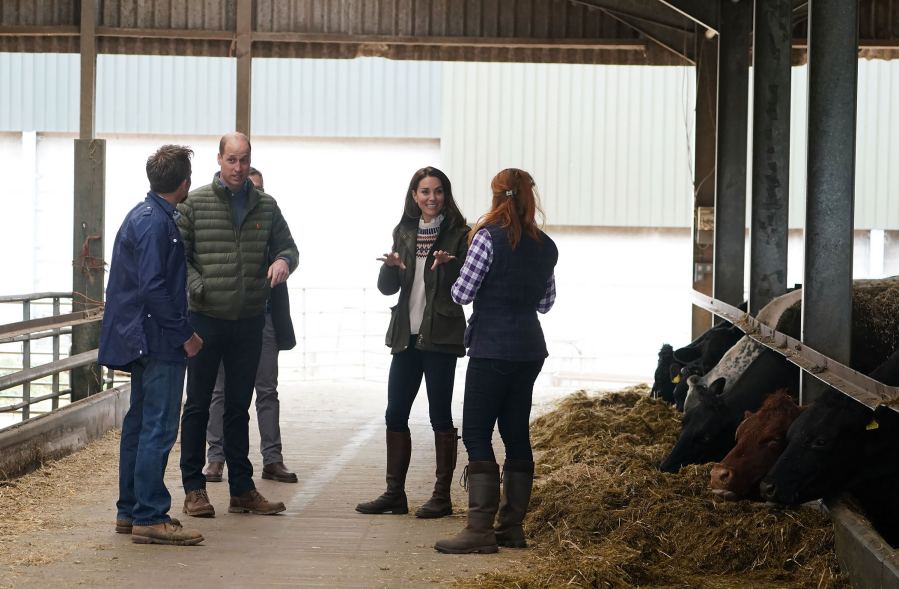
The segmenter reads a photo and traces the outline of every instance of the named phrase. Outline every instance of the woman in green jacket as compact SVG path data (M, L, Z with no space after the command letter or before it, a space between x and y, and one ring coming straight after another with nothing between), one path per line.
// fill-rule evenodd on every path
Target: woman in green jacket
M456 361L465 353L463 338L466 324L462 307L451 300L450 291L466 255L468 226L453 199L450 179L439 169L428 167L416 171L406 193L403 215L394 230L392 250L377 259L382 262L377 288L385 295L400 293L392 314L385 342L393 354L389 375L386 417L386 442L387 448L386 491L375 500L357 505L356 511L368 514L408 514L408 504L404 486L411 453L411 442L408 421L412 405L424 376L428 396L430 420L435 437L436 459L436 481L432 497L416 511L416 517L435 518L451 514L450 486L456 461L458 435L452 419L451 406Z

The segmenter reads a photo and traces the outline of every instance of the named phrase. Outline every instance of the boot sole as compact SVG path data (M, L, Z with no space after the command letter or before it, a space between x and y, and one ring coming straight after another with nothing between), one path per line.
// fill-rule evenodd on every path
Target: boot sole
M270 480L283 483L298 483L298 479L296 475L292 477L284 477L270 474L263 472L261 476L262 479Z
M503 542L498 540L497 543L498 545L503 547L520 549L523 548L527 548L527 542Z
M458 549L436 546L435 544L435 550L442 553L449 554L469 554L476 553L487 554L498 553L498 545L491 545L475 547L472 548Z
M231 506L228 510L229 513L241 514L242 513L248 513L258 515L273 515L282 512L286 510L286 506L270 510L258 510L250 508L237 507Z
M145 536L136 536L132 535L132 542L136 544L154 544L165 545L192 546L198 544L204 541L204 537L180 540L181 539L173 539L157 538Z
M355 509L355 511L362 514L371 515L404 515L409 513L408 508L393 508L382 510L369 510L361 509L357 506Z
M211 518L215 518L215 512L214 507L211 506L207 509L205 508L192 511L189 511L185 506L182 511L187 515L192 517Z

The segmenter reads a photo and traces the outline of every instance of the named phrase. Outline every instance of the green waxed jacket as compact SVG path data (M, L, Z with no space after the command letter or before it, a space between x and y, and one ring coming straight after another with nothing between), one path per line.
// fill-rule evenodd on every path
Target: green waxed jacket
M463 342L466 323L463 308L451 299L450 289L458 276L468 250L467 235L470 228L466 225L447 227L445 220L437 239L426 261L424 275L426 303L416 348L426 351L434 351L464 356L465 350ZM391 353L396 354L408 348L411 332L409 314L409 297L411 292L416 260L416 244L418 227L417 223L401 224L395 234L392 252L398 252L407 269L400 271L399 267L382 265L378 279L378 288L382 294L391 295L400 290L398 302L391 310L391 318L384 344L391 348ZM455 255L455 260L438 266L436 270L430 270L433 260L433 252L439 250L447 251Z
M229 191L221 186L216 175L212 183L190 192L186 200L177 207L181 215L178 220L187 259L189 307L191 311L217 318L231 320L255 316L264 313L270 289L267 273L271 262L279 257L287 260L291 273L298 266L298 251L287 224L274 198L249 186L246 216L238 231L232 222L231 199Z

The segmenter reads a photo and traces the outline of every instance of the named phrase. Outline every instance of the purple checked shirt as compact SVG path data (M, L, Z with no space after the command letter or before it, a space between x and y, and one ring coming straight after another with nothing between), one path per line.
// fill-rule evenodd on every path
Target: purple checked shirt
M454 302L461 305L466 305L473 301L477 292L493 261L493 249L492 240L489 233L486 229L481 229L475 235L471 243L459 276L451 288L451 296ZM537 311L544 314L550 310L555 302L556 293L554 274L547 280L546 289L543 296L537 305Z

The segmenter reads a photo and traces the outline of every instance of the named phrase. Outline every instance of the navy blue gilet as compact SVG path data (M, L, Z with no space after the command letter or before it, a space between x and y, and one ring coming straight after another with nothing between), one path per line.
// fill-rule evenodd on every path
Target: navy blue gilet
M544 336L537 314L537 304L544 296L548 280L553 274L559 251L551 238L541 231L539 241L523 233L517 247L513 250L504 229L494 226L486 226L492 240L493 258L491 265L476 294L465 340L469 357L521 361L541 360L548 356Z

